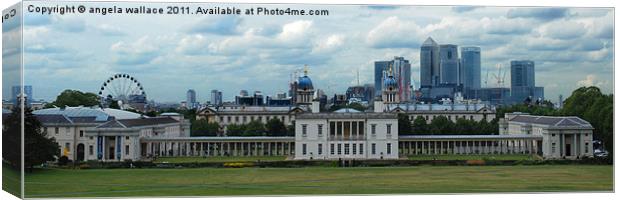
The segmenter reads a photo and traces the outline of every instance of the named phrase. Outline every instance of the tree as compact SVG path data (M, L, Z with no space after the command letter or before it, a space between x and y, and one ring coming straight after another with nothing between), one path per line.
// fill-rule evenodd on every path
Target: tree
M243 136L246 129L246 125L240 124L230 124L225 127L227 128L226 135L229 136Z
M470 135L481 134L477 131L481 131L480 130L475 128L478 123L472 120L467 119L463 118L458 118L454 126L454 132L455 134Z
M290 125L287 126L287 136L295 136L295 121L293 120Z
M193 137L200 136L217 136L219 129L219 124L216 122L209 123L206 119L202 119L198 120L195 120L195 121L191 123L191 131L190 135Z
M265 128L268 136L286 136L287 134L287 130L286 125L277 118L272 118L266 123Z
M398 129L399 135L411 135L412 133L412 125L410 120L409 119L408 115L407 115L403 113L399 113L398 116Z
M45 162L54 160L60 155L59 146L54 138L48 138L46 132L41 131L41 124L33 114L31 108L25 108L24 113L24 166L30 170L36 165L39 165ZM3 156L14 168L18 168L21 164L21 141L21 112L20 108L16 107L3 123Z
M426 122L426 120L423 116L419 116L415 118L413 124L413 134L419 134L417 135L428 134L429 132L429 128Z
M605 149L610 153L609 158L613 158L613 94L608 95L602 94L599 88L592 86L590 87L581 87L576 90L565 100L564 105L560 112L562 115L573 116L577 116L589 122L594 127L593 134L594 138L602 141Z
M454 123L446 117L444 116L437 116L431 121L430 126L430 132L432 135L445 134L454 134L453 131Z
M54 102L50 103L47 107L54 107L52 106L60 107L64 107L68 106L72 107L79 106L85 106L89 107L92 106L99 105L100 101L99 100L99 96L93 93L86 92L82 92L77 90L65 90L59 94Z
M266 131L265 130L265 126L262 122L255 120L253 121L252 121L246 125L246 129L244 132L243 136L264 136Z

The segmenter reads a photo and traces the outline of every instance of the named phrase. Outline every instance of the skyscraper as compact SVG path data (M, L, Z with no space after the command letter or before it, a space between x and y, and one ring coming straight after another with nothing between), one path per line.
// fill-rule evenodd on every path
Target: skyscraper
M462 47L461 50L461 81L463 85L464 91L469 92L467 91L473 90L480 89L481 80L480 75L481 77L481 52L480 47L468 46L470 47ZM470 95L465 94L469 97Z
M26 106L28 106L32 103L33 97L32 86L30 85L24 85L24 92L26 100ZM17 105L17 99L20 94L21 94L21 90L20 86L16 85L17 86L12 86L12 97L11 102L15 103L13 104L16 105Z
M452 84L456 85L460 84L459 75L459 68L458 49L458 45L446 44L444 45L440 45L439 48L440 83L441 84Z
M524 101L528 97L535 96L535 79L534 62L529 60L512 60L511 63L511 96L514 102L520 102Z
M402 57L395 56L393 60L389 61L375 61L375 96L381 95L382 81L385 77L391 65L392 74L398 85L397 91L400 97L400 101L410 101L411 92L410 88L411 82L411 65L408 60L407 60Z
M196 107L196 94L195 90L191 89L189 89L186 94L186 99L187 107L191 109Z
M437 85L439 81L439 47L437 43L430 37L422 44L420 54L420 78L421 80L420 87L428 88ZM377 85L374 86L377 88Z
M212 104L217 106L222 104L222 92L217 90L212 90L211 93L211 104Z
M377 96L381 96L382 80L385 73L384 72L388 70L389 64L390 66L391 61L375 61L374 76L375 94L373 95Z

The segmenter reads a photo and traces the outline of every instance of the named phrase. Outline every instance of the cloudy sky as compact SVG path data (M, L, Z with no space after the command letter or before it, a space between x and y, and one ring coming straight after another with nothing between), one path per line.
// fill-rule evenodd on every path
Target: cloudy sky
M569 97L571 91L580 86L598 85L606 93L613 93L613 10L604 8L522 8L500 7L422 7L418 6L378 7L351 5L280 5L272 4L262 6L268 8L329 9L329 16L211 16L185 15L138 16L118 15L48 15L25 14L25 83L33 86L35 99L53 100L63 89L75 89L96 93L103 81L115 73L130 73L143 84L149 99L164 102L176 102L184 100L186 91L191 88L197 91L198 100L203 102L209 99L211 89L223 90L224 98L230 100L243 89L250 91L258 90L268 95L286 91L292 73L307 64L315 87L326 90L330 94L335 92L343 93L348 86L356 84L358 70L361 83L372 83L374 61L390 59L395 56L403 56L411 62L414 84L419 85L419 51L421 43L429 36L441 44L474 45L482 48L482 87L488 70L488 88L497 86L493 74L498 73L498 63L508 70L510 60L527 59L536 62L536 85L545 87L545 96L555 102L559 93ZM243 9L258 6L246 4L219 4ZM212 7L218 4L190 4L192 12L197 6ZM116 5L133 6L137 4L126 3ZM510 84L509 73L505 81Z

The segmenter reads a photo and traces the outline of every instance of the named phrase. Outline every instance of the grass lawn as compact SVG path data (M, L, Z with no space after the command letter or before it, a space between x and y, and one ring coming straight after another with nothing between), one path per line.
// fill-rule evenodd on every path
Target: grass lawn
M166 162L171 163L192 163L196 162L200 163L205 162L233 162L256 161L280 161L285 160L286 156L259 156L253 157L255 156L241 156L237 157L231 156L229 157L161 157L154 161L156 163L162 163Z
M3 163L2 168L2 189L13 195L18 196L22 195L21 194L21 182L20 171L12 168L7 164Z
M452 155L413 155L408 157L409 160L486 160L534 160L539 159L534 156L529 154L518 154L496 155L456 155L450 154Z
M320 167L304 168L196 168L174 169L99 169L81 170L45 169L26 174L26 197L109 197L132 196L200 196L243 195L310 195L333 194L384 194L407 193L472 193L495 192L549 192L572 191L613 191L612 165L541 165L539 166L429 166L407 167L345 168L324 168Z

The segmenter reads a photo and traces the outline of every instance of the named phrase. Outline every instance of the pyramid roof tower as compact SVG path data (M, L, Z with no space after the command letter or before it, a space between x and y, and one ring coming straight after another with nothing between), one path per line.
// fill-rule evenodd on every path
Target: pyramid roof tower
M424 42L422 45L423 46L437 46L438 44L430 37L428 37Z

